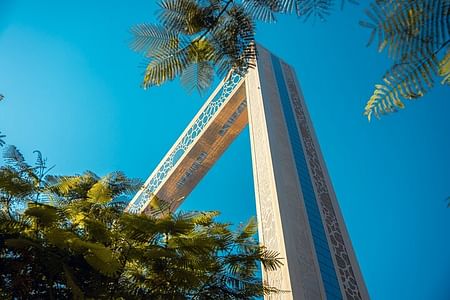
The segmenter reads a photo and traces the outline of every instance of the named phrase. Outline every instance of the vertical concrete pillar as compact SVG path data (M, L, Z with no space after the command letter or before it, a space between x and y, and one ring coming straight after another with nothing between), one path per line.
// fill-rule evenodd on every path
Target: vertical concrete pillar
M293 69L260 46L257 68L250 70L245 80L248 108L253 168L260 241L268 248L278 251L284 259L283 268L273 272L263 272L264 279L270 284L288 292L268 297L268 299L327 299L331 300L348 299L369 299L367 291L356 260L316 138Z

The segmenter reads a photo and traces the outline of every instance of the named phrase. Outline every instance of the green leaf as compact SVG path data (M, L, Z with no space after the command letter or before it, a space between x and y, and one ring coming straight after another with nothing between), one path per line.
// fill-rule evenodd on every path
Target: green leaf
M0 131L0 147L4 146L5 144L4 137L5 139L6 135L2 135ZM0 102L3 98L3 97L0 93Z
M434 87L434 81L437 76L443 77L442 83L447 83L449 78L445 68L445 57L439 63L438 59L442 50L448 51L450 39L450 20L448 16L448 0L437 0L429 1L422 0L418 1L376 1L370 5L371 9L365 12L370 21L360 21L361 25L370 29L371 33L369 44L378 32L378 47L380 52L387 48L388 55L393 61L393 65L385 74L383 78L384 85L377 85L366 105L364 114L370 120L373 115L378 118L382 114L394 112L405 107L402 100L413 100L421 97Z
M111 191L105 182L101 181L99 181L93 185L89 190L87 194L89 201L96 203L104 204L111 201L112 199L112 195Z
M48 230L45 235L48 241L52 244L61 249L69 249L69 248L73 250L78 251L81 253L83 248L80 246L76 246L81 243L81 241L78 236L77 236L71 232L58 228L53 228L49 230Z
M84 255L85 260L95 269L107 276L115 276L121 267L120 262L115 258L111 249L104 247L99 247L97 248L90 248L88 253Z
M140 24L132 27L131 30L133 35L133 39L130 47L135 51L143 53L146 57L150 57L152 58L164 56L164 54L176 51L178 48L179 50L180 42L178 35L170 31L163 27L158 25L146 24Z
M45 226L50 226L59 220L58 210L54 207L49 205L40 204L36 204L30 203L28 208L25 210L24 215L33 217L41 224Z
M66 280L67 285L70 289L71 290L73 299L84 299L84 295L81 289L77 284L72 271L66 264L63 264L64 275Z
M450 85L450 47L446 54L440 62L439 65L439 76L443 77L441 83L443 84Z
M282 6L281 1L273 0L268 0L264 1L258 0L243 0L243 6L246 11L255 19L260 21L272 23L276 21L275 13L282 11Z
M161 9L158 18L164 27L172 31L190 35L197 33L203 29L206 24L206 20L209 16L209 12L206 10L202 10L197 1L191 0L164 0L160 2Z
M214 70L212 65L209 62L201 61L191 63L182 73L181 76L181 81L183 85L187 90L189 92L196 90L200 93L210 87L214 77Z
M84 229L89 239L92 240L107 244L111 242L111 236L110 238L111 233L109 229L101 222L97 220L89 218L84 218L83 222L84 226Z
M35 192L35 187L32 181L27 178L23 176L21 172L13 168L7 167L9 166L0 167L0 191L4 192L10 195L19 199L23 200L24 203L28 201L27 197L31 195Z
M241 229L236 238L238 242L243 242L248 239L252 237L256 234L257 230L257 226L258 226L256 218L252 217Z

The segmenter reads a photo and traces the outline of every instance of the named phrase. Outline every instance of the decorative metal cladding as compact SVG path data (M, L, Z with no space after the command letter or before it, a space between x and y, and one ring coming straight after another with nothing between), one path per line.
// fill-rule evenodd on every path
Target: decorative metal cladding
M208 155L209 154L203 151L199 155L194 162L177 183L177 187L181 188L182 187L183 187L188 180L200 167Z
M228 130L235 122L239 116L240 116L247 106L247 101L245 100L241 102L241 103L235 111L230 117L219 131L219 135L222 136L224 136Z
M310 169L318 197L321 209L325 222L327 231L334 253L336 263L347 300L361 300L362 298L354 272L339 224L331 199L329 190L319 158L308 121L307 122L305 110L301 102L294 79L295 77L290 68L282 62L285 74L287 74L286 79L287 85L291 93L294 110L297 116L301 133L307 156Z
M258 183L258 187L260 214L259 221L262 225L262 230L259 234L262 244L269 249L281 252L281 237L275 234L277 226L276 221L276 213L272 204L275 198L276 193L271 183L271 178L267 174L258 174L254 180ZM286 278L283 278L282 268L276 270L264 272L265 279L270 286L281 288ZM256 147L254 151L259 168L263 170L270 170L271 164L267 151L262 147ZM252 126L253 134L253 139L260 141L265 140L266 143L269 143L264 126ZM253 124L265 124L264 113L260 108L264 105L260 105L257 114L253 114ZM263 70L260 75L270 74L271 70L267 59L261 59L258 63L262 66ZM267 97L276 98L276 89L263 89L267 93ZM280 295L272 295L270 294L264 297L269 300L280 298ZM265 51L260 54L265 56ZM263 101L262 98L257 101Z
M191 126L187 129L178 142L166 156L160 164L158 171L154 172L142 188L142 192L139 195L131 204L128 211L132 213L138 213L144 208L149 200L156 190L171 171L175 165L194 141L200 134L219 109L225 102L242 79L240 75L233 73L230 77L204 107L203 111L198 116L191 124Z

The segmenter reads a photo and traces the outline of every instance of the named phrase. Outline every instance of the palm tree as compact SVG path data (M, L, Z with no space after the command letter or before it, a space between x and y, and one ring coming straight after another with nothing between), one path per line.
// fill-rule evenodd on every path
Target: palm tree
M146 55L148 62L143 82L145 88L155 85L159 85L178 76L189 91L206 89L213 82L214 74L223 77L229 70L242 74L251 67L256 55L254 34L256 21L275 22L277 13L293 13L306 20L312 17L323 21L335 8L335 1L327 0L239 0L160 0L159 24L142 24L132 27L134 38L131 48ZM369 27L372 31L369 44L378 36L379 52L387 48L390 56L394 60L394 64L385 74L382 84L376 85L373 95L367 103L364 114L370 119L372 115L376 116L405 107L401 99L418 99L434 86L435 78L442 77L442 84L449 84L450 80L449 27L450 0L378 0L370 4L370 9L365 11L370 21L361 21L362 26Z
M42 190L46 183L46 176L53 167L48 167L46 161L39 151L35 151L36 156L36 161L34 165L29 165L20 151L14 146L7 146L3 153L5 164L0 167L0 210L10 216L20 209L25 207L26 203L31 202L39 202L43 195Z
M253 237L256 230L256 223L253 219L236 230L230 230L229 225L215 221L218 212L196 212L172 214L165 214L159 218L123 213L125 203L118 200L134 193L141 185L141 181L129 179L119 171L100 177L91 172L73 176L44 176L45 184L37 185L31 181L16 174L27 168L19 168L15 174L17 180L12 180L10 174L0 173L0 190L5 197L17 199L21 197L22 206L9 206L8 210L0 215L0 298L26 298L32 295L36 298L55 299L63 298L156 299L253 299L262 295L279 291L261 282L257 275L259 261L268 270L274 270L282 263L276 253L261 247ZM8 167L15 170L17 164L25 166L22 155L7 155Z
M245 73L248 68L253 66L253 61L256 57L255 40L255 21L274 22L276 18L276 13L294 13L305 19L312 17L323 19L330 13L334 6L334 1L330 0L315 1L311 0L304 1L292 0L182 0L162 0L158 3L160 7L159 16L160 24L142 24L131 27L134 38L131 48L144 54L148 61L143 83L144 88L161 84L178 76L186 88L190 91L197 89L201 91L209 87L213 80L215 72L218 76L223 76L231 70L241 74Z

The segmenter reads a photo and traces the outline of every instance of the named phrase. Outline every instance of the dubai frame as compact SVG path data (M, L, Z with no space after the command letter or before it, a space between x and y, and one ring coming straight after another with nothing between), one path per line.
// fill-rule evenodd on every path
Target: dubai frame
M217 88L197 114L130 203L126 210L135 213L151 213L150 200L154 194L160 199L170 200L171 209L175 210L203 177L247 124L249 125L259 236L259 241L269 249L278 251L284 259L284 265L276 271L263 272L263 277L271 285L290 292L265 297L266 299L345 300L370 299L348 235L305 104L294 69L259 45L257 65L243 78L235 74Z

